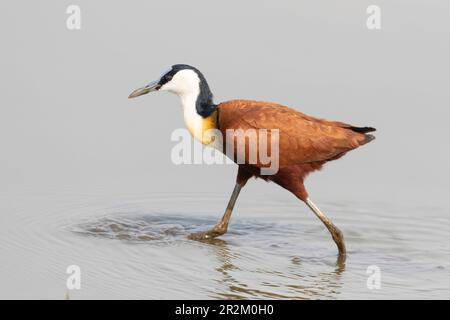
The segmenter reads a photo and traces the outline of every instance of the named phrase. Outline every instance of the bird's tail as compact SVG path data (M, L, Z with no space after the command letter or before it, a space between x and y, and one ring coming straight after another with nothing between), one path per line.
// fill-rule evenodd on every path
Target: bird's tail
M360 145L363 145L368 143L375 139L375 136L371 134L367 134L367 133L376 131L376 129L372 127L358 127L352 126L348 128L353 131L364 135L364 140L360 140Z
M363 143L364 144L366 144L370 142L375 139L375 136L371 134L365 134L365 139Z
M362 133L367 133L376 131L376 129L372 127L359 127L351 126L349 129L355 132Z

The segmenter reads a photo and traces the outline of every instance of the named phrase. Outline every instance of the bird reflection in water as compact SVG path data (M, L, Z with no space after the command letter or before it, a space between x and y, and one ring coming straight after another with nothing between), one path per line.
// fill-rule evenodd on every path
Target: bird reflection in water
M229 244L226 240L216 238L202 241L213 249L218 265L215 269L218 273L218 278L214 280L221 286L225 286L225 290L218 290L210 291L210 297L220 299L250 299L254 298L275 299L312 299L329 298L337 297L343 284L341 277L345 270L345 257L338 256L332 269L315 273L306 267L305 274L303 274L302 265L312 263L315 259L303 259L297 256L293 256L290 260L284 271L277 271L258 265L252 271L253 264L245 265L248 261L245 257L234 249L233 245ZM238 278L253 278L252 282L239 280ZM242 273L254 273L250 275L241 276ZM260 276L262 280L256 281L256 286L254 280Z

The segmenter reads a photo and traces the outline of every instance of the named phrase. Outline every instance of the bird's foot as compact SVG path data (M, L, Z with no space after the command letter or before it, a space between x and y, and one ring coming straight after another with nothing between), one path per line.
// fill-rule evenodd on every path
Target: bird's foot
M332 237L338 248L340 260L345 261L347 252L346 253L346 248L343 234L340 229L333 225L330 231L332 235Z
M219 225L214 227L214 228L210 230L197 232L191 233L188 237L189 239L194 240L207 240L212 239L224 234L226 232L226 228L223 227Z

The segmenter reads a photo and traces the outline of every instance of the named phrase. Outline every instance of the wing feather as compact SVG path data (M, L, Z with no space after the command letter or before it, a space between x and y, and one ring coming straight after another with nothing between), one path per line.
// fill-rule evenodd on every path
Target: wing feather
M363 133L375 130L371 127L355 127L345 123L315 118L290 108L278 104L248 100L232 100L219 104L219 125L225 137L225 129L269 129L279 129L279 151L281 167L297 164L313 162L333 160L371 140L374 137ZM226 147L234 147L237 153L236 145L229 145L229 140ZM247 160L248 155L240 155L245 156Z

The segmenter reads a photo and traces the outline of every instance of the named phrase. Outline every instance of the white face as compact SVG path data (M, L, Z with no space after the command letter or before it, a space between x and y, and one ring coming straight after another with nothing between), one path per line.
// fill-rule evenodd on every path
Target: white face
M192 70L188 69L184 69L177 72L170 81L163 85L158 91L167 91L172 92L180 96L191 94L199 91L199 86L200 80L196 72Z

